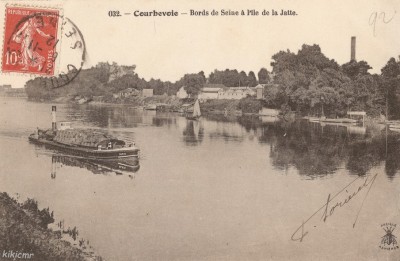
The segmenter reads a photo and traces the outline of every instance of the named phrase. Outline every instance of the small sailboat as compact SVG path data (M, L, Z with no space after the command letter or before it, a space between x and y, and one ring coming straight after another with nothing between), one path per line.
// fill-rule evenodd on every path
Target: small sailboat
M201 116L201 112L199 103L199 99L198 101L197 99L194 105L193 112L192 116L187 116L185 117L189 120L198 120Z

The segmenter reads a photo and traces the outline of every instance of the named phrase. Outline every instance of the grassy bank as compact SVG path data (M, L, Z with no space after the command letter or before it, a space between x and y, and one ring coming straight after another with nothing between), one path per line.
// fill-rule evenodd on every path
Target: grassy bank
M53 216L48 209L39 210L36 201L29 199L23 203L19 203L5 193L0 193L0 250L8 252L12 251L15 253L26 253L33 254L29 260L36 260L41 261L52 260L75 260L103 260L99 257L97 257L92 253L83 251L82 248L72 245L71 243L61 239L62 235L62 231L54 231L47 228L48 224L54 222Z

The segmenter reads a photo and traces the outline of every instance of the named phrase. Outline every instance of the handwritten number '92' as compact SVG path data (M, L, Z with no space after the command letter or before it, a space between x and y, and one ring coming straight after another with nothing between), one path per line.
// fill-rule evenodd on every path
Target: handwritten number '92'
M369 25L373 27L373 35L375 38L376 34L376 25L380 20L385 24L387 24L391 22L394 18L396 14L396 12L395 10L392 16L393 17L387 18L387 17L385 12L380 12L378 15L378 12L372 12L369 18Z

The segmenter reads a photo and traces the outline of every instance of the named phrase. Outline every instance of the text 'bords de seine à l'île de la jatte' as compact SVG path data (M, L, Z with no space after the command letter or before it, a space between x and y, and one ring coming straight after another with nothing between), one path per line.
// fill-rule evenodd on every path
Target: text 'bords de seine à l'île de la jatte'
M240 10L224 9L217 10L215 9L205 10L207 9L199 10L191 9L187 11L167 10L169 11L153 10L135 10L132 12L124 12L117 10L112 10L108 11L108 16L111 17L132 16L135 17L176 17L180 15L186 15L199 17L204 16L267 16L297 16L298 14L296 11L287 9L277 9L279 10L271 9L270 10L264 9L260 10L254 9L244 9Z

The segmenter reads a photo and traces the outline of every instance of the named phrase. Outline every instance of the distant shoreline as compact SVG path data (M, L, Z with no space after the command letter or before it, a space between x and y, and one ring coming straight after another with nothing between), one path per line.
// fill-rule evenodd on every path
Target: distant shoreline
M182 107L183 104L194 103L194 99L179 99L173 96L159 95L155 95L151 97L136 97L128 99L118 99L115 101L89 101L82 104L105 106L126 106L134 108L144 108L146 105L158 103L164 103L168 106L165 112L175 112ZM282 117L282 113L273 116L260 113L254 108L250 108L249 110L244 112L237 108L240 100L218 99L211 100L201 103L201 107L203 115L217 115L240 116L263 116ZM25 98L31 102L54 104L79 104L71 98L64 97L56 99L44 101L34 100L24 97L4 97L7 98ZM367 115L365 119L365 124L374 124L381 123L383 120L379 117L372 117ZM306 117L306 116L295 112L289 112L290 117L298 119ZM249 101L252 107L257 100Z

